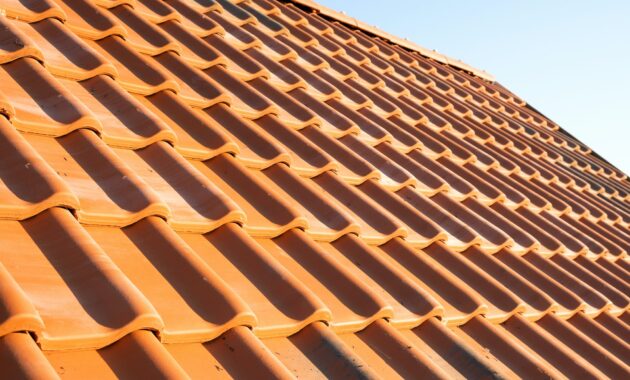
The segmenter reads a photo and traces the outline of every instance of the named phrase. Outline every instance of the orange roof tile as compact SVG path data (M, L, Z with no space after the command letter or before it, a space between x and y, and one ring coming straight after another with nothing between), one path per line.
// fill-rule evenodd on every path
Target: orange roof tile
M0 161L0 369L9 378L208 377L516 377L625 378L630 374L629 324L630 285L630 184L626 176L482 71L393 36L307 0L29 1L1 0L0 5Z

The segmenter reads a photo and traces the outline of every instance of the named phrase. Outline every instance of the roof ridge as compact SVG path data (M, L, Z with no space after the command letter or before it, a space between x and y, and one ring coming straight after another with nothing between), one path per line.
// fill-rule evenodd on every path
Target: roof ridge
M361 21L342 12L336 11L311 0L290 0L288 1L308 8L323 15L345 24L367 32L382 38L407 49L415 51L424 56L465 71L483 79L492 82L496 81L495 77L491 74L483 70L473 67L462 61L437 52L436 50L428 49L416 43L405 38L401 38L384 31L374 26Z

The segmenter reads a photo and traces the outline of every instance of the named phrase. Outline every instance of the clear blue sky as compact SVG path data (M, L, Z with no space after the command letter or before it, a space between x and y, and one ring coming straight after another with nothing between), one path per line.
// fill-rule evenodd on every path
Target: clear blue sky
M630 175L630 0L557 1L543 0L509 1L337 0L315 0L322 4L400 37L405 37L427 48L433 49L493 74L499 82L528 102L621 170Z

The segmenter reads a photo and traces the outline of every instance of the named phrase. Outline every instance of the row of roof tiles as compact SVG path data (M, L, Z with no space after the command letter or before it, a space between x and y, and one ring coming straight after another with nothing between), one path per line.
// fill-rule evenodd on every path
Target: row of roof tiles
M65 377L78 378L90 377L97 373L100 378L132 378L140 376L179 378L226 378L271 377L275 378L318 377L406 378L416 376L438 378L491 377L500 375L527 378L536 377L619 378L627 375L627 364L620 360L627 352L627 345L618 335L627 332L627 325L615 318L603 314L594 320L580 315L565 320L549 315L536 322L530 322L516 316L499 326L488 322L482 317L476 317L460 327L448 328L433 318L410 330L397 330L383 320L376 321L360 332L335 334L321 322L314 322L290 337L258 340L247 327L235 327L214 340L204 343L160 344L154 335L144 330L135 331L110 346L98 350L41 352L26 333L11 333L0 339L0 358L6 375L52 378L59 374Z
M538 178L527 179L519 173L506 174L496 169L484 170L474 163L460 164L448 156L433 160L418 149L403 155L387 143L378 144L375 149L350 139L351 149L345 150L359 166L364 158L374 154L374 165L365 162L365 167L381 177L369 177L358 183L328 169L310 178L282 161L263 168L252 168L226 151L204 161L183 158L168 142L158 141L138 150L110 147L91 130L82 128L57 138L32 134L19 134L7 120L0 122L0 143L11 156L0 167L1 174L6 178L0 192L5 202L1 214L4 218L26 219L49 207L60 206L73 209L81 223L126 226L150 215L164 217L174 229L184 232L208 232L227 222L241 223L251 235L275 237L289 229L298 227L306 230L317 240L333 240L349 232L356 233L370 243L381 244L396 236L405 237L410 244L422 247L440 239L456 250L464 250L475 243L493 252L508 247L523 254L531 249L547 255L562 252L570 255L625 256L627 244L623 239L628 214L615 208L608 198ZM273 115L256 120L277 136L287 130ZM218 105L207 111L239 120L226 106ZM325 136L314 127L308 127L316 140ZM311 153L325 153L321 144L313 144Z
M279 376L340 373L387 376L419 368L438 376L481 374L530 374L611 376L627 372L628 263L628 182L624 175L496 83L490 83L286 4L261 0L232 3L172 1L89 2L76 0L32 3L4 1L0 49L0 145L7 158L0 163L1 264L4 316L0 315L3 360L25 371L51 370L79 377L92 373L119 375L146 367L166 375L185 370L191 377L208 367L219 374L239 375L242 359L259 364L250 368ZM383 357L401 357L389 363Z
M24 222L4 221L1 225L7 236L2 242L7 252L2 254L5 275L21 292L18 300L8 298L2 330L8 332L20 326L29 326L45 349L103 346L138 328L149 327L157 331L165 342L208 340L236 324L249 325L260 337L290 335L314 320L327 321L335 331L358 331L377 318L387 318L394 326L414 326L433 316L438 316L448 325L460 325L478 314L500 323L516 313L534 321L551 312L567 318L581 311L593 317L606 310L613 315L622 314L628 307L627 286L624 282L625 261L590 260L582 256L572 260L562 255L547 258L532 252L520 257L506 248L491 256L476 246L457 254L439 241L419 251L398 237L376 248L350 233L331 243L317 243L299 229L292 229L273 239L253 237L236 224L228 223L207 234L176 233L160 218L148 217L126 228L91 226L81 227L67 210L54 208ZM96 303L94 311L85 306L91 299ZM80 273L73 283L67 277L72 273ZM65 301L58 303L50 302L52 298Z

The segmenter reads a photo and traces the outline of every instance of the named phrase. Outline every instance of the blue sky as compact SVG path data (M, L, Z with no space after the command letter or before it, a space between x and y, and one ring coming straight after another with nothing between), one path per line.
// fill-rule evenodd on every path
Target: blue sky
M482 1L360 0L317 0L322 4L398 36L407 38L427 48L433 49L493 74L499 82L528 102L627 174L630 174L630 1L545 1L539 0L517 1Z

